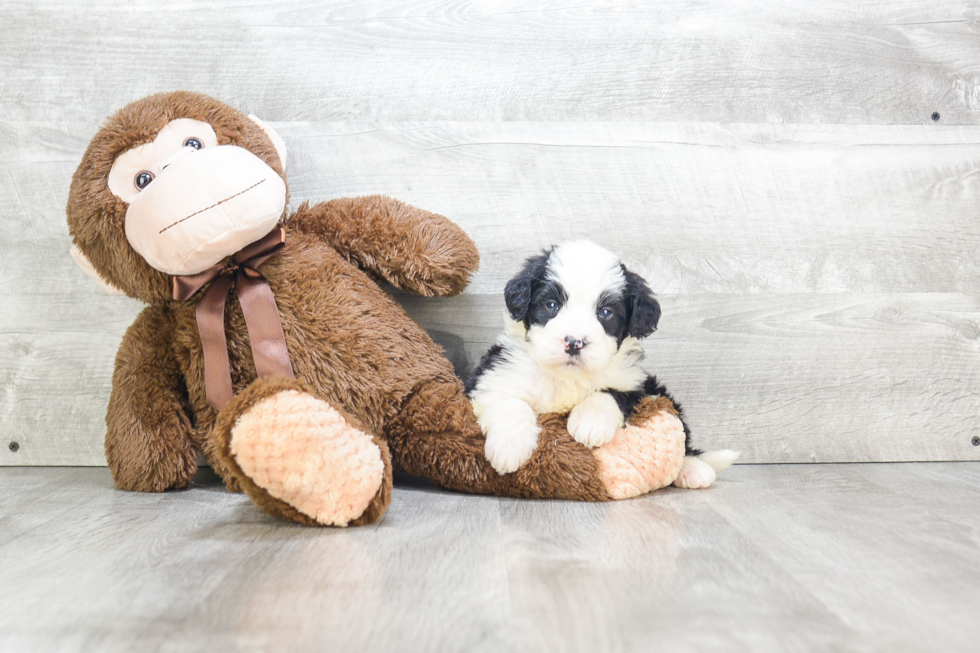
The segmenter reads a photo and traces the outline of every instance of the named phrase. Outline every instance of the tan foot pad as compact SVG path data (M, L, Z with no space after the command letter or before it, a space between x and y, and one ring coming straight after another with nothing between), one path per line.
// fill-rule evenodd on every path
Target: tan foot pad
M260 401L240 417L231 431L230 451L243 472L272 496L288 504L324 525L344 526L363 514L381 486L384 470L381 452L370 435L350 425L343 415L327 403L305 393L289 389L270 396Z
M685 437L682 423L677 416L665 410L657 413L644 420L638 425L628 424L617 432L612 441L593 450L599 469L599 475L610 498L615 500L632 498L669 485L675 480L683 464L685 449Z

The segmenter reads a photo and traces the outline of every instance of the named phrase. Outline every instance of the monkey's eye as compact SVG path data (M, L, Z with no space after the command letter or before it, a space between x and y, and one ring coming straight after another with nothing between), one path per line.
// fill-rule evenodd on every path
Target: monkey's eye
M554 301L550 301L545 304L546 309L551 312L556 312L558 309L558 303Z
M154 178L154 176L151 172L147 171L141 171L135 176L134 181L135 186L138 190L142 190L152 182Z
M597 313L598 317L603 320L608 319L612 316L612 311L608 308L602 308Z
M203 143L198 138L194 137L189 137L184 141L183 146L186 147L191 147L196 150L199 150L203 148Z

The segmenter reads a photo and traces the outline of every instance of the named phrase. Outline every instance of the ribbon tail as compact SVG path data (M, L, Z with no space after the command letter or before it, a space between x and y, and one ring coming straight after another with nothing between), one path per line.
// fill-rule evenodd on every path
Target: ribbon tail
M281 375L294 378L294 373L292 368L275 298L267 279L254 271L255 276L238 274L237 291L245 319L257 375L262 376Z
M196 317L203 349L206 395L208 403L216 410L220 410L232 399L233 390L225 329L225 303L227 294L233 279L232 275L225 274L218 277L206 290L196 308Z

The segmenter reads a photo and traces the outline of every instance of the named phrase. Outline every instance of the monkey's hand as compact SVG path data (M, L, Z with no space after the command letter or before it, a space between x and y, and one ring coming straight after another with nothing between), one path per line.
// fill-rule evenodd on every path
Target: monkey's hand
M460 227L445 217L413 207L386 196L376 195L367 197L337 199L312 205L304 203L290 218L286 225L304 232L319 235L343 256L360 267L372 271L396 287L426 296L455 296L462 292L479 265L479 255L475 244Z
M174 326L171 317L160 305L146 307L126 332L116 358L112 392L106 416L107 431L105 445L107 460L117 487L126 490L157 492L186 486L197 469L197 454L190 439L193 430L183 398L183 381L178 362L171 346Z

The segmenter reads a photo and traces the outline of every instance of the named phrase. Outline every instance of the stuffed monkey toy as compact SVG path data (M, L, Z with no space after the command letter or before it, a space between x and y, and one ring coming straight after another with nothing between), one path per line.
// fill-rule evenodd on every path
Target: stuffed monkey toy
M562 415L542 415L541 446L529 462L514 474L498 475L484 458L484 439L459 380L441 350L374 279L426 296L452 296L461 293L480 261L473 241L450 220L382 196L332 200L288 210L284 141L261 121L200 93L176 92L153 95L128 105L111 117L93 138L73 178L66 210L75 259L105 284L147 304L126 333L117 354L106 420L106 455L116 486L125 490L158 491L185 487L195 472L200 450L231 491L244 491L256 505L273 515L311 525L358 525L378 520L390 503L393 466L457 491L523 497L598 501L633 497L672 482L684 456L684 431L669 399L646 398L613 441L592 451L570 439Z

